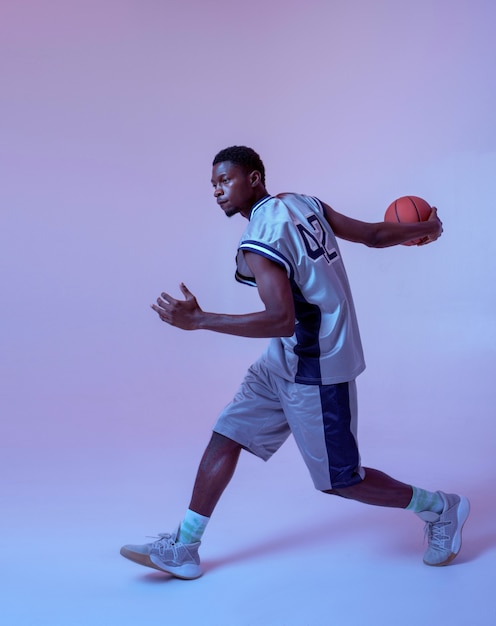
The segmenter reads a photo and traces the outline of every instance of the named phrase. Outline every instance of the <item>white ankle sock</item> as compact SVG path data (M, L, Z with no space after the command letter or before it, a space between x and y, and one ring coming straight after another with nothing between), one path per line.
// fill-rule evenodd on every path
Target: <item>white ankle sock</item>
M444 502L439 492L431 492L412 486L413 492L412 499L406 509L414 511L416 513L427 511L431 511L438 514L442 513L444 506Z
M202 536L205 530L210 518L201 515L189 509L188 509L180 526L179 539L181 542L187 544L201 541Z

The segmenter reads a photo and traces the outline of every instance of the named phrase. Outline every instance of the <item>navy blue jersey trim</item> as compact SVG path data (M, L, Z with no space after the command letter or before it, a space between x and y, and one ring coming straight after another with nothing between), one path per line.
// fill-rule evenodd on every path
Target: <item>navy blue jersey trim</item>
M311 196L311 199L315 201L323 215L325 215L325 212L324 207L321 201L317 197Z
M247 251L259 254L280 265L286 270L291 280L294 278L294 270L291 262L287 257L268 245L259 241L253 240L245 240L239 245L239 250Z
M235 280L240 283L248 285L253 287L257 287L256 282L253 277L247 277L241 274L240 272L236 271L235 274Z
M272 199L272 196L268 195L260 199L252 208L250 212L249 221L252 217L255 211L257 210L264 204L269 200Z

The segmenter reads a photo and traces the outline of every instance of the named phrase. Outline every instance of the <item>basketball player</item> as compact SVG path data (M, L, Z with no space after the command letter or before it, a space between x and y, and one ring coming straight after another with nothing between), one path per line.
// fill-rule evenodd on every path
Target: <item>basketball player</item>
M346 217L315 198L294 194L269 195L266 189L264 165L257 153L248 147L236 146L220 151L213 161L212 181L214 196L228 218L238 213L249 221L238 248L236 280L257 287L264 310L238 315L203 312L193 294L182 284L183 301L163 292L153 307L163 322L186 330L203 329L240 336L272 338L266 351L250 369L233 400L219 416L198 470L190 504L177 532L160 534L153 543L123 546L121 554L131 560L187 580L202 575L198 551L204 530L217 503L234 472L241 450L246 450L267 461L292 433L317 490L374 505L412 510L426 523L428 543L423 562L433 566L447 565L460 552L462 528L469 514L469 501L463 496L428 491L399 482L380 471L361 466L357 442L357 406L355 380L365 367L352 297L336 237L378 248L420 239L420 246L436 241L443 231L435 208L427 221L413 224L366 223Z

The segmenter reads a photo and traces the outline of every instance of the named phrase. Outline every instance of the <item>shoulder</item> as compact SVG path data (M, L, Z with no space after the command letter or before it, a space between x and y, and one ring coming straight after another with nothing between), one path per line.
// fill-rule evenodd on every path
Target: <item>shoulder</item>
M322 202L318 198L304 194L294 193L286 193L277 194L276 198L280 200L286 207L304 211L309 209L322 214L324 213L324 207Z
M311 220L315 220L315 216L325 218L325 211L323 203L317 198L303 194L289 192L285 192L272 196L268 196L258 202L253 208L249 222L244 232L244 237L257 235L263 232L266 236L269 232L280 234L286 233L286 229L293 229L296 224L304 224Z

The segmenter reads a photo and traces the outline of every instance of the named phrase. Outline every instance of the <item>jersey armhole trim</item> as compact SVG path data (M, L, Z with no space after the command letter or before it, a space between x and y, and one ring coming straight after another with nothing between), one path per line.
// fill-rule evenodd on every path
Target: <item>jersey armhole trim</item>
M294 277L294 270L290 261L283 254L266 244L260 242L258 241L248 240L242 242L239 247L239 250L258 254L276 263L284 268L291 281Z

